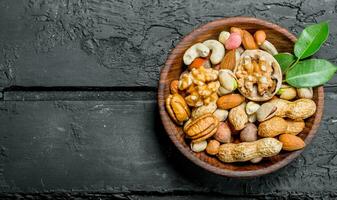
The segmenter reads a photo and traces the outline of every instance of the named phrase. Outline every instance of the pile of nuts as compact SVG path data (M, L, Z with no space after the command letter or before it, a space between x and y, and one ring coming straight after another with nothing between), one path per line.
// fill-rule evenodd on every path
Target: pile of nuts
M187 67L178 80L173 80L170 85L170 94L166 100L166 108L170 116L175 123L182 126L187 139L190 143L191 150L195 152L205 152L212 156L217 156L220 161L228 163L249 161L253 163L259 163L263 158L277 155L281 150L290 151L302 149L305 145L304 141L297 136L305 127L305 120L313 115L316 111L316 105L313 99L313 88L294 88L288 85L282 84L282 74L280 66L273 56L278 53L274 45L267 40L267 36L264 30L258 30L253 34L237 27L231 27L229 31L221 31L218 40L211 39L193 45L187 49L183 57L184 63Z

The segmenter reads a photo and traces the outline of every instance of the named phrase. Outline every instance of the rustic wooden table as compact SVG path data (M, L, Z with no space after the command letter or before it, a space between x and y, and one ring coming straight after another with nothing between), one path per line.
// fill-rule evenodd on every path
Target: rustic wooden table
M238 180L216 176L194 165L178 152L166 135L160 122L156 101L156 92L160 69L170 51L184 35L203 23L219 18L233 16L253 16L271 21L287 28L297 35L306 25L324 20L330 20L330 37L318 55L337 64L337 2L333 0L319 1L278 0L185 1L164 1L65 0L1 0L0 5L0 160L0 198L72 198L83 199L87 198L148 199L233 199L284 199L288 198L303 199L337 199L337 193L337 76L325 86L325 112L318 134L302 155L288 166L272 174L254 179Z

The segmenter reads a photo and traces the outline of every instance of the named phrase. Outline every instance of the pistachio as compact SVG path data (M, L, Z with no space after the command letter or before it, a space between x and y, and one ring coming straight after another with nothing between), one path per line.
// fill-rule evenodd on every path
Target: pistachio
M251 101L246 104L246 108L245 109L247 114L250 115L251 115L257 111L260 107L260 105L254 102Z
M230 70L226 69L223 69L219 71L219 81L221 86L225 89L229 91L233 91L237 88L237 84L234 73Z
M248 116L248 120L251 124L252 123L256 122L257 118L257 114L255 113L253 114Z
M214 113L213 114L220 122L223 121L225 121L227 119L228 115L228 111L226 110L220 109L216 109Z
M224 87L220 86L218 89L217 93L220 97L221 96L228 94L233 92L230 90L225 89Z
M297 91L298 97L301 98L312 99L313 97L313 89L311 88L298 88Z
M291 100L295 98L297 94L296 89L288 85L282 84L281 88L278 90L277 94L280 95L280 98L283 99L287 100Z
M272 103L269 102L262 104L259 109L258 109L256 113L257 115L257 120L260 122L264 121L273 117L275 114L277 110L277 107Z
M192 151L197 152L201 152L205 150L207 146L207 142L208 141L204 140L199 142L194 142L192 141L190 145Z
M193 109L191 114L192 118L198 118L198 117L203 115L207 113L213 113L217 108L216 103L214 102L212 102L207 105L202 105L204 106L197 107L194 109Z

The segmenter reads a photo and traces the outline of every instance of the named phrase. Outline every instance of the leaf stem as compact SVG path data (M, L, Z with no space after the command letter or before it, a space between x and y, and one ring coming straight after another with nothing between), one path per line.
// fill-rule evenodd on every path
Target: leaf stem
M285 74L290 70L298 63L300 59L298 57L297 60L293 63L290 65L291 66L287 68L284 73Z

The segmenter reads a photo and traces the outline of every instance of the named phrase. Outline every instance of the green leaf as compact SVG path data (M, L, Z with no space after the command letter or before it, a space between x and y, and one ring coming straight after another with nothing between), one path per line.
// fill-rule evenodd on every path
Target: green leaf
M274 55L274 57L278 62L280 66L283 73L296 61L296 57L293 55L289 53L280 53L276 55Z
M301 61L288 71L286 75L286 82L294 87L300 88L303 87L313 87L324 84L332 78L337 70L337 67L331 63L325 60L321 59L311 59L307 60Z
M316 24L309 26L302 31L299 38L295 44L294 51L294 53L298 58L303 59L308 57L312 55L316 52L318 51L321 46L326 40L329 34L329 27L328 22L321 22L323 23Z

